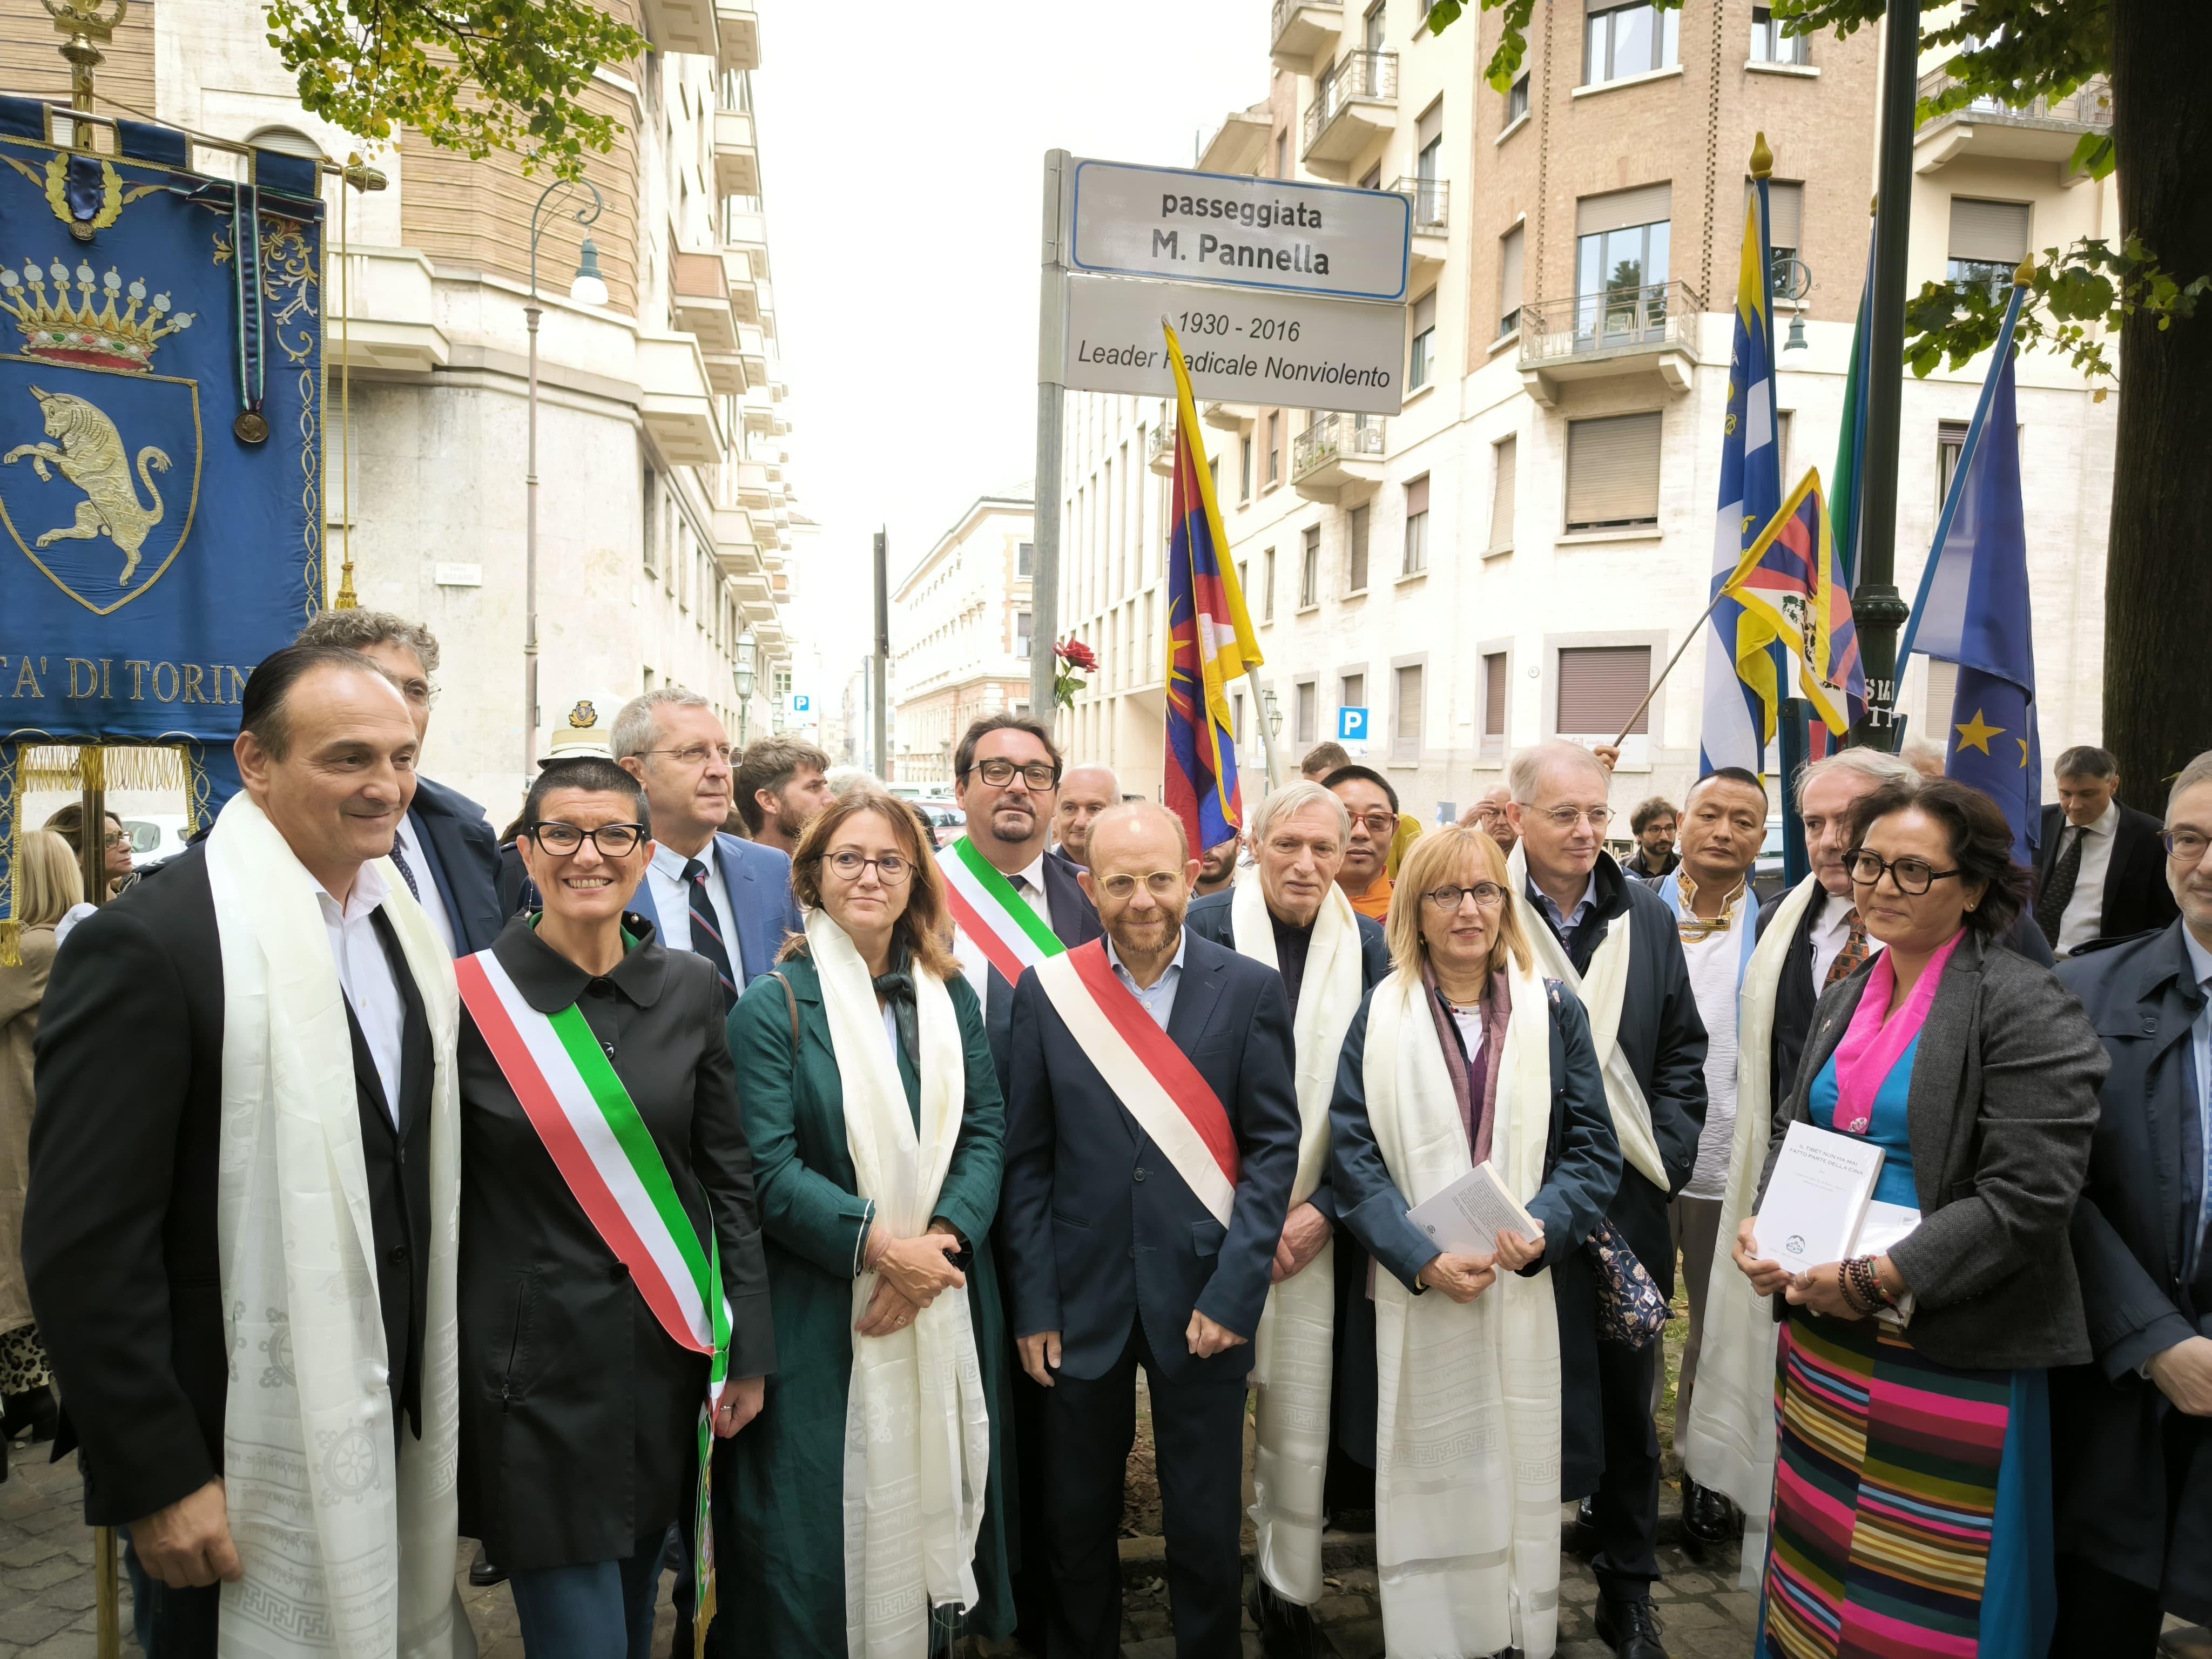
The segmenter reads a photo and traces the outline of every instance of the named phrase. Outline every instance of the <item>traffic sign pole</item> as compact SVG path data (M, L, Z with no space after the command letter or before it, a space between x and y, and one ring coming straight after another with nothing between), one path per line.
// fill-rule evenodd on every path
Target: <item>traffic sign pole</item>
M1033 497L1030 676L1030 715L1050 729L1057 720L1054 691L1060 578L1060 503L1065 385L1062 378L1066 276L1064 258L1064 183L1069 156L1066 150L1054 149L1045 154L1039 316L1038 387Z

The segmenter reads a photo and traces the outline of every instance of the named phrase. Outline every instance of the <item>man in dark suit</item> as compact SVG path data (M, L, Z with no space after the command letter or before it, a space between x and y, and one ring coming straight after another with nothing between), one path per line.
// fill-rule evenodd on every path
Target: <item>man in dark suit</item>
M2160 821L2118 800L2121 781L2116 757L2100 748L2083 744L2063 751L2054 768L2059 804L2044 806L2036 865L2035 921L2056 955L2064 958L2096 939L2122 939L2167 926L2178 913L2167 880Z
M417 773L413 802L397 829L393 861L450 952L455 958L489 947L505 920L497 890L498 845L483 808L465 796ZM427 627L389 612L355 609L322 611L302 629L295 643L349 648L367 657L391 677L408 702L420 745L425 742L435 693L431 679L441 660L439 642Z
M2158 1650L2164 1614L2212 1624L2212 752L2206 752L2178 775L2162 828L2164 875L2180 915L2163 931L2094 947L2058 967L2059 981L2081 999L2111 1058L2086 1185L2073 1214L2072 1235L2094 1362L2054 1373L2051 1382L2059 1623L2051 1651L2148 1659Z
M1264 1306L1298 1157L1300 1120L1291 1065L1292 1020L1279 974L1191 933L1182 924L1196 868L1174 814L1141 801L1110 808L1093 823L1084 884L1098 907L1107 939L1031 967L1020 978L1012 1019L1012 1078L1000 1215L1013 1270L1007 1281L1023 1367L1047 1394L1045 1447L1053 1502L1042 1524L1056 1595L1046 1650L1052 1659L1107 1659L1119 1651L1121 1580L1116 1543L1139 1365L1146 1369L1170 1547L1166 1567L1179 1655L1234 1654L1238 1642L1243 1425L1251 1340Z
M1649 1133L1664 1181L1634 1164L1629 1131L1615 1103L1625 1157L1620 1184L1607 1216L1666 1297L1673 1295L1674 1253L1668 1203L1692 1178L1707 1102L1703 1067L1708 1042L1669 906L1603 852L1610 775L1593 755L1572 744L1554 740L1520 752L1510 767L1509 816L1519 837L1516 860L1525 863L1525 883L1516 900L1529 931L1545 928L1565 954L1598 1029L1606 1017L1589 985L1598 956L1618 928L1627 930L1627 961L1604 972L1626 972L1614 1043L1648 1109ZM1636 1349L1597 1344L1601 1421L1595 1425L1562 1422L1563 1437L1601 1437L1603 1474L1587 1510L1597 1550L1592 1565L1600 1589L1596 1631L1625 1659L1666 1659L1650 1605L1650 1585L1660 1576L1656 1554L1661 1463L1653 1411L1661 1345Z
M216 830L78 927L58 959L38 1030L37 1097L23 1236L24 1264L41 1334L62 1388L66 1425L57 1449L80 1447L88 1522L127 1528L142 1644L159 1656L214 1654L222 1581L242 1576L226 1506L224 1430L231 1367L222 1308L257 1287L228 1285L218 1248L217 1191L224 1107L225 973L209 862ZM259 665L245 686L236 753L245 790L302 867L286 873L314 884L351 1037L361 1168L375 1252L374 1290L386 1345L394 1431L422 1435L425 1315L430 1300L432 1099L436 1055L424 1000L386 908L392 888L371 861L386 855L412 793L416 733L404 699L374 664L350 650L292 646Z

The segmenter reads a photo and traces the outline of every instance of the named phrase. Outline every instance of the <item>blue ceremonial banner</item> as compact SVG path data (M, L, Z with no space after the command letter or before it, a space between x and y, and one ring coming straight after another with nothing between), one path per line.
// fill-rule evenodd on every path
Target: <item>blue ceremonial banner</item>
M98 150L54 145L46 106L33 100L0 100L0 917L14 915L9 869L27 753L65 745L155 745L183 759L195 819L216 811L233 777L228 752L246 676L319 608L323 589L321 203L314 162L264 151L242 159L243 183L188 173L183 134L124 122L117 153L104 125L76 127Z
M1762 175L1749 197L1741 256L1710 592L1719 596L1709 623L1701 732L1701 775L1728 765L1761 774L1772 726L1771 709L1786 690L1786 663L1778 645L1747 662L1738 650L1746 611L1725 588L1749 549L1780 509L1782 493L1776 419L1768 182ZM1765 147L1762 133L1754 151L1754 170Z

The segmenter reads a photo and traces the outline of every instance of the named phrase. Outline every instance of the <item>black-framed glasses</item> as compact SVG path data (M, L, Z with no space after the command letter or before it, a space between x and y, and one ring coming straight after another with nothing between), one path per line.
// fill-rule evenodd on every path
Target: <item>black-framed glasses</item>
M913 872L913 862L896 852L872 858L848 849L825 855L822 862L843 879L855 882L866 868L872 865L884 885L895 885L904 882Z
M1886 872L1900 892L1908 896L1925 895L1937 880L1961 876L1960 869L1936 870L1924 860L1909 856L1890 860L1863 847L1847 854L1846 866L1849 875L1855 884L1874 886Z
M2200 861L2212 844L2212 837L2195 830L2185 829L2162 832L2158 838L2170 860L2191 864Z
M975 769L985 783L997 788L1010 786L1018 772L1030 790L1041 792L1054 787L1058 781L1058 767L1047 763L1032 763L1020 765L1002 757L994 757L979 762Z
M636 823L605 824L588 830L562 821L544 821L532 826L526 831L542 851L557 856L570 856L578 851L587 838L602 858L620 859L635 851L647 836L646 826Z
M1423 892L1422 898L1433 910L1447 914L1456 911L1467 898L1471 897L1480 908L1492 909L1502 904L1506 896L1504 889L1493 883L1483 882L1468 886L1442 886Z

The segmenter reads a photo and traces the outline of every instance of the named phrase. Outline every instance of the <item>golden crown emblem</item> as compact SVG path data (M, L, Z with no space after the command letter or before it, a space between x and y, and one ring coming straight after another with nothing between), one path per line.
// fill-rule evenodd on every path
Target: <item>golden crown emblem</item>
M58 363L141 374L149 372L158 340L190 325L191 314L173 311L169 295L161 293L148 302L144 282L134 279L126 286L114 269L98 277L88 263L79 263L74 273L76 296L71 298L71 272L58 257L43 272L34 259L27 259L20 271L0 265L0 309L15 317L27 356Z

